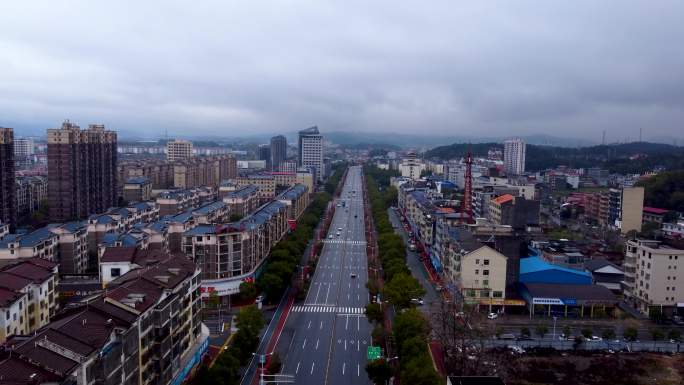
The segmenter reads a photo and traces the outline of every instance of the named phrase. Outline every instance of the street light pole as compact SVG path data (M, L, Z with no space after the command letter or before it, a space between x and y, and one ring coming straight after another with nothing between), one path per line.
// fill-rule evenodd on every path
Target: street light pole
M556 324L557 316L554 316L553 319L554 323L553 324L553 330L552 347L555 342L556 328Z

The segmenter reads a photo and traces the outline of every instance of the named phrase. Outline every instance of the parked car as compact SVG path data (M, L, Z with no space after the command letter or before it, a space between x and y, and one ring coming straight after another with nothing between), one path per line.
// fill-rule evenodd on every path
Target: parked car
M424 305L424 300L419 298L413 298L412 300L411 298L411 303L415 305Z
M331 233L328 237L329 239L333 239L333 235Z
M489 313L487 317L488 319L493 320L498 318L498 314L496 313Z
M357 276L357 274L355 273L351 273L350 277L352 278L356 278Z

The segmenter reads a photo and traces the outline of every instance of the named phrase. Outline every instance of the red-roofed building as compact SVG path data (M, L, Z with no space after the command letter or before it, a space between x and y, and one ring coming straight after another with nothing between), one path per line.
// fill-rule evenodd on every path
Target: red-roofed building
M654 222L660 224L664 223L664 218L669 212L669 210L658 208L652 207L648 207L644 206L643 209L642 223L650 222Z
M57 310L56 294L55 294L58 277L57 264L40 258L32 258L13 264L5 266L0 269L0 322L0 342L4 341L9 335L30 333L49 323L51 318Z
M183 383L194 366L201 362L208 345L209 330L201 323L200 269L191 261L183 256L165 255L156 263L138 268L119 277L110 284L107 292L96 297L74 303L55 316L51 322L31 335L16 335L8 339L0 351L0 385L39 384L154 384L164 385ZM6 293L6 289L0 288L0 301L15 292Z

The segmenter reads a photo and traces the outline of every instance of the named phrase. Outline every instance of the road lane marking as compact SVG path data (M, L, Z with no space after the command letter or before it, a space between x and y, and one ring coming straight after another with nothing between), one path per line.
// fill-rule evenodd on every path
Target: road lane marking
M319 346L319 339L317 339L316 344L315 350L317 350Z
M308 329L310 329L312 321L310 320L308 324L307 330Z
M345 373L346 363L343 363L342 372L343 376Z
M360 351L360 345L361 345L359 340L357 340L357 351Z
M302 345L302 349L305 349L306 344L307 340L307 338L305 338Z
M360 364L357 364L357 377L360 376Z
M360 331L360 318L362 317L357 317L357 331Z
M344 348L346 352L347 349L347 340L344 340Z
M297 374L299 370L301 361L300 360L297 364L297 365L296 369L295 374Z
M320 324L320 328L318 329L322 330L323 328L323 321L321 321Z
M311 376L313 373L315 364L315 360L313 363L312 361L312 364L310 372Z

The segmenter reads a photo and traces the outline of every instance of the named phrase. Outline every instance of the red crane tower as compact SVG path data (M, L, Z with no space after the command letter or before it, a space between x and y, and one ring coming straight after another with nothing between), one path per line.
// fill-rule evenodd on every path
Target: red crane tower
M466 167L464 177L464 194L463 199L461 202L461 215L459 219L459 223L463 223L465 217L466 223L472 223L473 218L472 211L472 155L470 151L466 154L465 161Z

